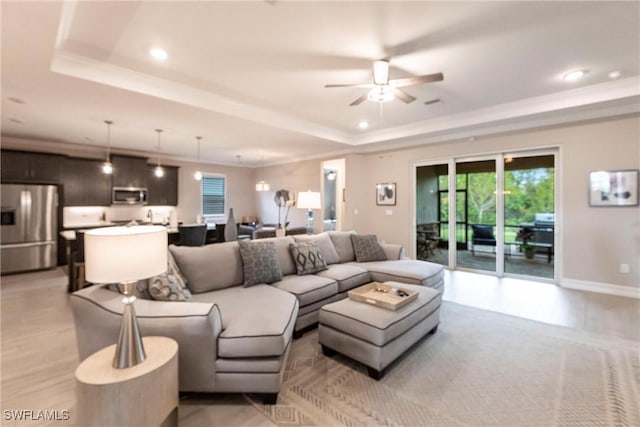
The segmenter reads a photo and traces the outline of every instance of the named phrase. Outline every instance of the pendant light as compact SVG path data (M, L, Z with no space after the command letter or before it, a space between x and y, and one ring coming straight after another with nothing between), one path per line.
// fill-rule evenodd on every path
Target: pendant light
M154 130L156 131L158 135L157 154L158 154L157 161L157 165L155 169L154 170L154 175L159 178L162 178L164 175L164 171L160 163L160 159L161 143L160 139L161 137L162 129L158 129Z
M196 136L197 142L197 158L198 164L200 161L200 145L202 137L200 136ZM196 170L194 174L194 179L198 181L201 181L203 176L201 171L200 170Z
M110 127L113 123L112 121L106 120L104 122L107 126L107 144L106 159L104 163L102 165L102 172L105 174L112 174L113 170L113 166L111 162L110 161Z
M266 182L264 180L260 180L256 185L255 187L256 191L261 192L269 191L270 189L270 185ZM261 169L260 167L261 174L263 177L264 160L263 153L261 153Z

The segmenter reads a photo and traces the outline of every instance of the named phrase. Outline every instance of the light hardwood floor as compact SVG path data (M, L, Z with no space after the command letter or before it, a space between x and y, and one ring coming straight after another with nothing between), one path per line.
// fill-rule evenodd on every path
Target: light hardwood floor
M1 393L2 425L72 425L75 411L75 387L74 372L79 363L77 354L73 321L67 291L67 277L63 270L59 268L50 271L6 276L2 277L0 287L1 311ZM462 272L447 272L444 300L530 319L633 340L640 341L640 301L632 299L564 289L554 285L513 279L499 279L494 277ZM180 427L201 426L272 426L268 420L249 405L241 395L200 394L183 397L180 408ZM6 419L5 410L21 410L47 410L70 411L71 420L67 422L14 422Z

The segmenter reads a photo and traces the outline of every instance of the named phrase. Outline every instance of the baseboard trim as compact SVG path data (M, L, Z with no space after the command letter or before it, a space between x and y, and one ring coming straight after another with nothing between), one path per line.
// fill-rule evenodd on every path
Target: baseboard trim
M563 278L559 286L566 288L601 293L631 298L640 299L640 288L597 282L587 281L575 279Z

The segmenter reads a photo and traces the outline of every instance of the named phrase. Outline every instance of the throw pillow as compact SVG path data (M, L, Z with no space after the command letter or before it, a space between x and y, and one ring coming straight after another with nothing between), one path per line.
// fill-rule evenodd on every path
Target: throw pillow
M167 272L150 278L148 284L148 291L151 297L151 299L165 301L185 301L191 299L191 292L179 282L178 276L167 271Z
M338 263L340 259L338 254L331 239L327 233L323 231L323 233L308 235L300 235L294 237L297 242L308 242L315 243L320 250L321 253L326 264L334 264Z
M168 250L168 260L167 273L174 275L175 279L182 288L187 288L187 281L185 277L180 270L170 250Z
M380 261L386 260L387 258L384 251L378 242L376 235L364 235L352 234L351 237L356 260L357 262Z
M247 287L262 283L272 283L282 279L282 272L279 263L275 246L273 242L259 242L240 240L238 242L243 268L244 280L243 285Z
M301 242L297 244L290 244L289 248L297 269L297 274L300 275L312 274L321 271L325 270L328 268L320 249L314 242Z

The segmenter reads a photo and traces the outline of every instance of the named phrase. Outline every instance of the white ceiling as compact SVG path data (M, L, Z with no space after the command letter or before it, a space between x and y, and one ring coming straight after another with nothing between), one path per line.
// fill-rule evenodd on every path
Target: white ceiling
M201 159L206 161L235 164L258 165L262 155L267 163L467 137L508 130L638 112L640 108L640 2L436 2L288 2L271 0L250 2L12 2L2 1L2 136L8 140L12 137L100 147L106 146L106 119L114 121L111 141L114 149L154 154L157 143L155 128L162 128L162 156L195 160L197 135L203 135ZM372 82L372 60L391 58L390 79L441 72L445 81L405 88L418 100L408 105L396 100L382 105L368 101L354 108L348 104L367 91L361 88L323 88L326 84ZM585 78L571 84L560 77L572 69L588 69ZM170 57L161 64L147 54L152 46L164 47ZM371 124L365 132L356 127L363 118ZM608 72L620 70L621 78L610 81ZM442 101L429 106L423 102L437 98Z

